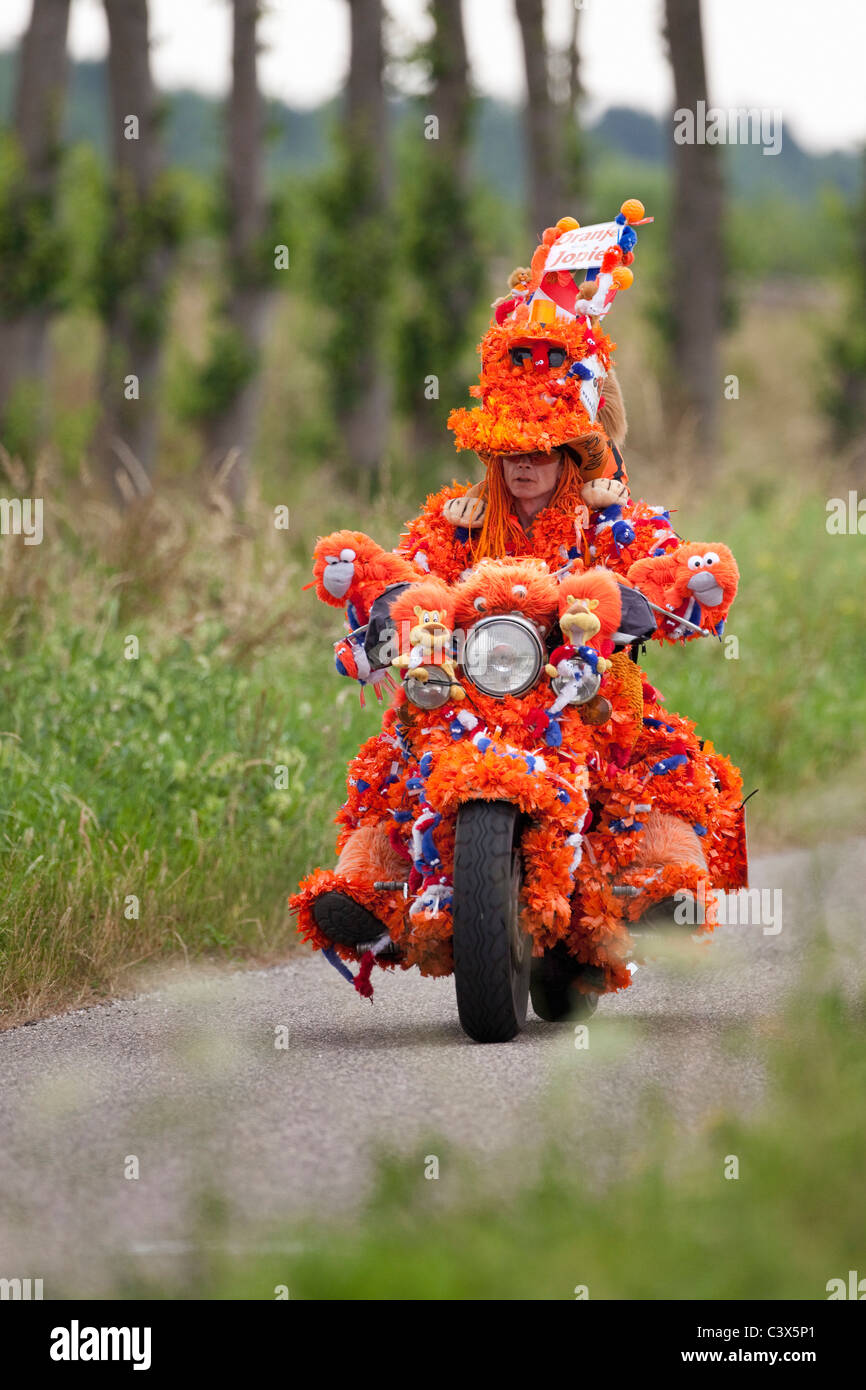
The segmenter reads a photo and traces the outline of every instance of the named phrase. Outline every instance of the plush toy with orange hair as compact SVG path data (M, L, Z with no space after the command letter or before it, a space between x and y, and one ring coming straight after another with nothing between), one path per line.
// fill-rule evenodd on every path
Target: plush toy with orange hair
M581 574L567 576L559 586L559 625L568 642L596 647L600 653L597 669L603 671L609 668L605 646L610 647L610 639L620 626L622 607L619 586L611 572L601 567Z
M551 680L558 680L556 699L546 713L551 718L558 715L574 700L580 700L586 707L590 722L605 722L610 713L610 704L595 691L588 702L585 684L588 670L596 676L603 676L612 666L606 655L614 649L610 638L619 628L622 606L617 582L609 571L599 570L568 576L562 582L559 599L559 625L566 641L552 652L545 670ZM550 740L550 725L544 733Z
M519 561L483 560L455 589L455 627L465 632L483 616L517 613L531 621L541 634L545 635L555 619L559 590L556 580L544 562L530 558Z
M456 700L464 698L465 692L458 680L453 658L453 633L455 598L453 591L440 580L432 579L411 585L401 592L390 607L390 617L397 631L400 650L393 664L422 683L429 679L430 668L438 666L451 682L450 697Z
M349 634L335 644L336 669L339 673L359 682L362 687L360 703L364 703L364 687L371 685L381 699L381 686L390 680L385 669L372 660L358 629L367 630L376 602L396 586L404 586L419 580L419 567L402 556L386 551L364 533L348 530L339 530L319 539L314 550L313 581L305 587L315 587L318 598L333 607L344 608Z
M734 556L728 547L719 543L687 542L668 553L639 560L629 567L628 578L650 601L671 611L670 618L659 617L658 637L683 635L685 631L677 621L680 617L721 635L725 620L738 588L739 572Z
M318 540L314 550L313 581L318 599L339 609L351 604L359 625L367 621L374 601L390 586L399 583L414 583L421 577L418 567L402 556L385 550L363 533L341 529Z

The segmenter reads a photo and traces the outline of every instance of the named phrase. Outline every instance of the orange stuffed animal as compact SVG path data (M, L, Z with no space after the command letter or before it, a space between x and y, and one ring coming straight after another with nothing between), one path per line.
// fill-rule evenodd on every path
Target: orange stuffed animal
M601 672L609 669L610 663L606 658L603 647L620 625L622 606L617 580L610 572L602 567L565 578L560 585L559 600L559 623L566 641L575 645L591 645L601 652L597 668Z
M423 683L429 679L429 667L439 667L451 682L450 697L456 700L464 698L465 692L458 680L452 650L455 598L452 590L440 580L432 579L411 586L400 594L390 608L390 615L399 635L400 651L392 663Z
M719 633L737 592L739 573L733 554L727 546L717 543L688 542L665 554L638 560L628 569L628 579L652 602L671 610L671 619L660 619L661 623L674 624L677 617L684 618Z
M532 559L509 561L485 559L455 588L455 625L458 631L468 631L481 617L517 613L529 620L544 636L552 624L556 613L559 586L544 562Z
M317 597L329 605L341 608L351 602L360 625L368 620L371 606L389 585L402 582L415 583L422 577L417 567L403 557L385 550L363 533L346 530L341 530L319 539L315 547L313 571Z

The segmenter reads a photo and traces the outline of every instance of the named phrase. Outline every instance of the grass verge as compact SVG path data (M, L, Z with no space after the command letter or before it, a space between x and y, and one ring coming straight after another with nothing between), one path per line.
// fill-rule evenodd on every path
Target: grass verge
M48 506L44 545L28 548L7 537L0 555L0 683L0 860L4 889L0 913L0 1027L136 987L146 965L167 960L269 961L290 950L295 938L284 904L287 893L312 866L332 860L333 816L344 797L344 766L379 722L376 706L360 711L356 686L335 677L330 651L340 620L302 591L313 537L347 518L388 544L410 510L407 497L363 507L337 490L315 489L301 482L292 531L278 531L266 506L254 504L242 525L172 492L120 520L85 499L75 510ZM864 782L852 753L866 718L861 662L866 555L860 537L827 535L823 493L815 486L775 494L748 480L676 518L684 535L731 542L743 576L728 640L647 652L646 669L669 701L742 766L746 789L762 789L750 808L753 844L836 834L863 817Z

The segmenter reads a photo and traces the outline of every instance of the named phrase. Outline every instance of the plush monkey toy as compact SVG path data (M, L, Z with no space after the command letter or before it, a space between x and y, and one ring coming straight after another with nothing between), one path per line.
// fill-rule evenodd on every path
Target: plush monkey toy
M720 634L738 587L739 573L733 554L727 546L719 543L688 542L665 554L636 561L628 570L628 578L650 601L672 611L669 619L659 618L660 624L676 627L676 618L684 618Z
M314 550L313 582L318 598L329 605L342 608L351 603L359 626L367 621L371 608L376 599L393 583L416 583L421 576L417 567L400 555L385 550L363 533L346 530L341 530L319 539Z

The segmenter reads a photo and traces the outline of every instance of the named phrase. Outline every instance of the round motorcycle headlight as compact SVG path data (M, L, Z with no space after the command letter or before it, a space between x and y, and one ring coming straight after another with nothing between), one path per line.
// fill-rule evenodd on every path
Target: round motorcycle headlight
M428 680L422 681L411 675L407 676L405 683L406 697L417 707L428 710L439 708L449 701L451 682L445 673L434 668L429 673Z
M534 626L522 617L491 617L478 622L467 635L461 658L461 668L482 693L497 698L520 695L536 683L544 664L544 646Z
M586 663L580 671L575 673L574 678L555 677L551 683L554 691L559 696L567 687L572 686L571 703L576 704L586 703L596 695L601 685L601 679Z

